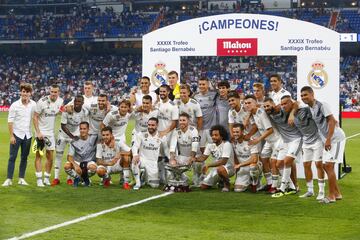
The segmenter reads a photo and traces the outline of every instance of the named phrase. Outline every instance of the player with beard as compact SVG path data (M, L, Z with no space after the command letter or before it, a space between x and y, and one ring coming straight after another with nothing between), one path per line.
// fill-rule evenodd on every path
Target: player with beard
M88 112L83 107L84 101L84 97L80 95L75 97L73 104L73 111L69 112L63 112L61 118L61 130L60 128L56 145L55 172L55 177L52 182L52 186L60 184L60 179L59 181L61 165L64 151L66 147L71 141L79 139L79 124L84 121L88 121ZM71 178L68 177L67 184L72 185L73 183Z
M50 89L50 95L44 97L39 100L36 105L35 112L33 118L34 126L37 138L36 140L40 146L40 142L45 143L46 153L46 161L45 165L44 182L42 179L43 174L42 171L42 165L41 161L43 152L41 151L36 151L35 162L35 173L37 180L37 187L44 187L44 185L51 185L50 180L52 164L53 164L53 153L55 149L55 121L56 117L60 112L63 103L63 99L59 97L60 89L58 85L52 85Z
M228 140L228 134L226 130L223 126L219 125L214 125L210 130L211 135L213 143L209 143L207 144L203 154L195 159L196 162L202 162L206 161L211 154L212 158L212 162L204 165L202 172L206 175L204 179L201 183L201 189L204 190L216 185L219 181L221 179L224 184L222 191L227 193L230 189L230 178L234 175L235 171L234 166L234 152L231 144Z
M112 133L111 127L105 127L101 129L102 137L102 143L97 144L96 151L96 162L98 166L97 171L98 176L103 179L103 187L109 187L112 174L119 173L124 169L124 180L123 189L130 189L129 183L130 179L130 171L125 171L125 169L129 169L130 163L130 153L131 149L124 142L120 141L116 141Z
M157 130L158 130L161 137L166 136L167 147L171 146L170 145L170 141L173 131L176 127L177 121L179 117L179 111L177 106L168 98L169 92L169 86L164 85L159 88L160 102L155 106L158 111L158 126ZM165 164L169 159L165 156L169 154L161 151L159 162L160 179L160 183L166 184Z
M327 103L316 100L314 96L314 92L312 88L308 86L306 86L301 89L301 98L303 102L309 106L313 117L323 139L324 144L323 157L324 169L328 176L329 192L328 196L321 201L324 203L330 203L343 199L338 185L336 180L336 176L334 168L335 163L342 163L342 159L346 140L344 131L338 126L338 124Z
M135 128L133 129L132 136L132 142L134 142L135 138L135 136L141 132L147 132L148 126L148 120L153 117L157 118L158 116L158 110L153 108L152 103L152 97L149 95L144 95L142 101L142 105L137 108L133 114L133 115L135 119Z
M158 118L150 118L148 121L148 130L144 133L142 132L136 136L136 138L132 147L132 156L133 154L132 169L133 173L136 183L134 190L140 189L141 185L141 173L144 172L147 184L154 188L159 187L159 175L158 160L161 148L162 148L167 157L169 157L168 152L169 154L166 138L165 136L161 136L157 129L158 129Z

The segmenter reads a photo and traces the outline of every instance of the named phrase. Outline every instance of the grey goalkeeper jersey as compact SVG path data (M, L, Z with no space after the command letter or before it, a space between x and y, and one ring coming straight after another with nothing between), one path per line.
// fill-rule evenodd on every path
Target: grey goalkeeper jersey
M203 129L209 129L213 126L217 124L216 109L217 111L216 106L217 92L209 91L205 94L197 93L194 97L194 99L198 102L199 102L203 116Z
M219 97L217 100L217 106L218 120L218 124L219 124L223 126L229 131L229 127L228 123L229 121L228 117L228 113L230 109L230 107L227 99L224 99Z
M303 140L305 144L312 144L316 142L317 140L321 140L319 133L318 128L313 118L309 107L303 107L305 108L300 108L297 112L295 116L294 123L301 133L303 137Z
M297 127L295 126L290 126L288 123L289 113L287 113L281 109L278 113L274 113L269 115L270 119L271 119L278 130L282 138L284 143L288 143L293 141L302 137L301 133Z
M96 151L97 135L89 135L87 139L85 140L80 139L76 141L71 142L68 155L73 156L74 160L78 162L86 162L95 161L96 159Z

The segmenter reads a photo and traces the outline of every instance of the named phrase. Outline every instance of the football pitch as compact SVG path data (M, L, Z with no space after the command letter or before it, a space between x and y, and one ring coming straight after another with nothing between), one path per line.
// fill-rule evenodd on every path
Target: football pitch
M352 172L339 181L344 199L333 204L324 205L317 202L314 197L307 199L301 199L296 195L287 196L279 199L274 199L264 193L222 193L217 189L206 191L195 190L189 193L176 193L165 196L133 206L108 213L79 222L76 221L72 224L30 237L34 239L187 239L295 239L360 239L360 194L358 190L360 186L360 174L357 170L360 166L358 162L360 141L360 135L348 139L346 147L346 160L352 167ZM96 176L92 177L93 185L87 188L81 186L76 189L65 184L65 172L61 171L61 185L55 187L37 188L34 171L34 155L29 156L26 179L31 186L17 186L19 158L17 159L14 177L14 185L7 188L0 186L0 240L18 236L105 210L139 201L154 196L164 193L160 190L155 190L146 187L138 191L123 190L118 183L119 177L113 177L114 184L106 189L98 185L100 179ZM1 183L5 180L7 164L9 153L9 141L7 125L7 113L0 113L0 179ZM360 120L347 119L342 122L347 137L360 133ZM301 194L306 190L305 182L300 180ZM317 191L317 182L314 181L315 191Z

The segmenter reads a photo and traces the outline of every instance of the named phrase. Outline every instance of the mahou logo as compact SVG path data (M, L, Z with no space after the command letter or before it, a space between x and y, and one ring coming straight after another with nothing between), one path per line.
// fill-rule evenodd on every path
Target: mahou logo
M257 54L257 39L255 38L229 38L227 39L217 39L217 56L256 56Z

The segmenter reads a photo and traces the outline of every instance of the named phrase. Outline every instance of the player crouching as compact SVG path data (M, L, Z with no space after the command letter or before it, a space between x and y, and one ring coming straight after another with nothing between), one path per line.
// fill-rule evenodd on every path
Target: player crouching
M89 178L95 174L97 169L97 166L95 162L95 155L96 149L97 135L89 135L89 122L80 122L80 139L71 142L67 158L69 162L66 162L64 166L65 172L69 175L74 178L73 185L75 187L77 187L81 179L84 181L84 186L89 186L90 182Z
M206 164L203 168L203 174L207 173L209 168L212 168L209 172L205 177L201 184L201 189L204 190L216 185L221 179L224 185L222 189L223 192L228 192L230 189L230 182L229 178L233 176L235 172L234 165L234 154L233 149L228 139L228 134L226 130L222 125L216 125L210 128L210 132L213 143L209 143L207 144L203 154L195 159L196 162L204 162L211 154L213 159L212 163Z
M249 145L249 142L244 140L243 132L245 127L241 124L233 124L232 132L234 139L233 143L232 143L235 154L234 163L235 161L235 168L237 172L236 177L234 189L235 192L242 192L246 191L249 186L251 191L256 193L259 182L259 177L262 171L262 164L259 160L258 149L257 145Z
M129 167L130 163L130 153L131 149L122 141L116 141L112 133L112 127L105 127L101 130L102 138L102 142L97 145L96 151L97 173L99 177L103 179L103 186L106 187L110 186L111 175L123 171L124 175L124 181L123 188L127 190L130 189L129 183L130 179L130 171Z

